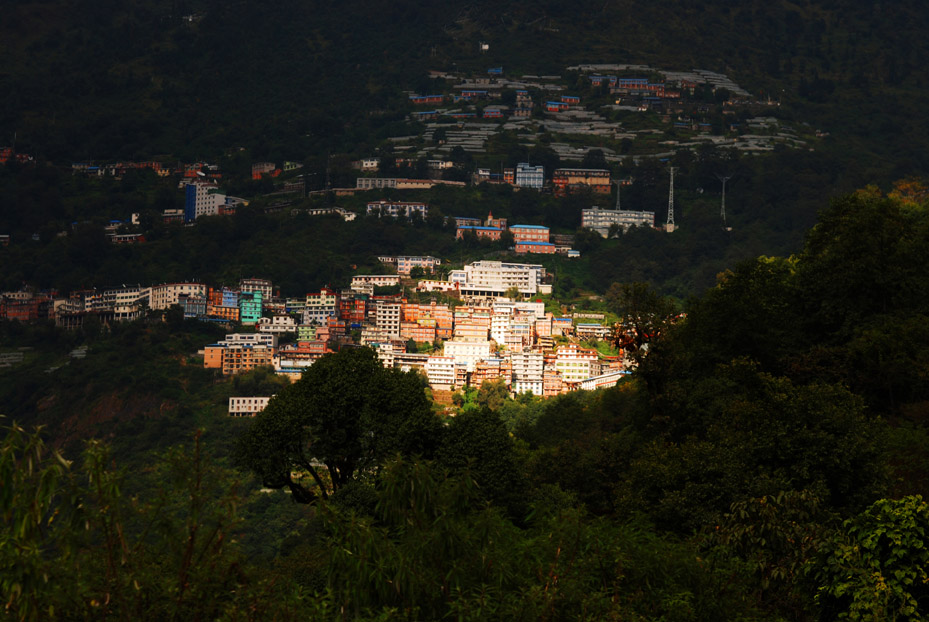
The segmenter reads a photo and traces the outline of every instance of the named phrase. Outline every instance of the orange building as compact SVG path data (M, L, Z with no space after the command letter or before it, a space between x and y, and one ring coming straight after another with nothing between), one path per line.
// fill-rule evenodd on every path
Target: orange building
M456 236L457 240L463 238L466 233L471 232L478 238L496 241L500 240L503 232L502 229L495 227L469 226L463 226L457 229Z
M272 365L272 349L262 345L236 345L227 346L222 353L222 375L233 375L250 371L260 366Z
M513 236L514 242L518 243L523 242L542 242L546 243L550 241L549 236L549 228L544 226L536 225L512 225L509 230Z
M225 349L225 346L219 345L207 345L204 350L204 368L221 369L222 365L223 353Z

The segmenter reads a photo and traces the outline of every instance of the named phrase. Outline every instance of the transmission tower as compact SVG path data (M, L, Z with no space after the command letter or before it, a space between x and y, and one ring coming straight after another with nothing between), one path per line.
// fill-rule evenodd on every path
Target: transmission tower
M669 194L668 211L666 227L666 231L670 232L675 230L674 211L674 175L676 168L672 166L670 169L670 181Z
M620 179L616 181L617 190L616 205L615 207L616 211L620 211L621 207L620 192L622 183Z
M726 183L733 176L725 176L718 174L716 176L722 183L722 191L721 210L720 215L725 227L726 224L725 197Z

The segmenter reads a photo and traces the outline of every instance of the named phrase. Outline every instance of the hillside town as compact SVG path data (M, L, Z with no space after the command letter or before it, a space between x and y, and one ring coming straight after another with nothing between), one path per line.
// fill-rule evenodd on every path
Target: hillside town
M187 318L240 329L215 343L203 345L203 366L230 377L266 365L293 382L320 357L343 348L365 346L375 349L384 366L421 371L436 394L501 380L513 394L527 393L547 397L578 389L590 390L612 386L627 373L632 361L623 353L624 331L599 312L562 315L546 310L546 303L536 297L551 294L551 277L541 265L481 260L449 272L447 280L409 279L410 272L432 273L441 261L434 257L381 257L383 263L397 267L397 275L356 275L348 290L323 289L297 297L281 297L268 279L242 279L236 287L214 287L194 282L81 290L62 297L53 292L18 291L0 293L0 318L23 321L53 320L58 326L77 330L92 318L102 325L160 316L173 309ZM443 303L434 298L419 303L403 293L383 294L379 290L409 286L419 301L432 292L440 292ZM595 346L602 342L611 353L604 356Z

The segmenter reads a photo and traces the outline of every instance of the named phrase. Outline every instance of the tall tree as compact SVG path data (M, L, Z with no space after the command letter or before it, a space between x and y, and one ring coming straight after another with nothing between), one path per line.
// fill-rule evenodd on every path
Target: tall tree
M440 423L433 413L425 392L424 380L421 375L382 367L371 349L350 348L323 357L305 372L300 380L278 393L237 442L236 458L239 465L257 474L266 486L274 488L289 488L298 502L309 503L318 495L328 497L329 489L338 490L359 476L377 468L388 457L394 454L431 456L438 441ZM293 475L303 472L313 479L316 488Z

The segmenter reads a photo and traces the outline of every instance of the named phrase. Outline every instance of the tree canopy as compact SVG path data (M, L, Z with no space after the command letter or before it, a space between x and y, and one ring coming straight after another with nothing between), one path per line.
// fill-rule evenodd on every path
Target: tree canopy
M330 490L338 490L356 478L369 474L394 453L431 457L439 440L440 425L425 394L425 382L421 375L382 367L373 350L366 348L346 348L337 353L326 355L309 368L297 382L278 393L255 419L237 443L236 456L239 464L258 475L266 486L274 488L288 487L298 502L310 502L318 496L327 497ZM313 485L293 475L302 472L313 479ZM327 471L321 472L316 465L325 465Z

